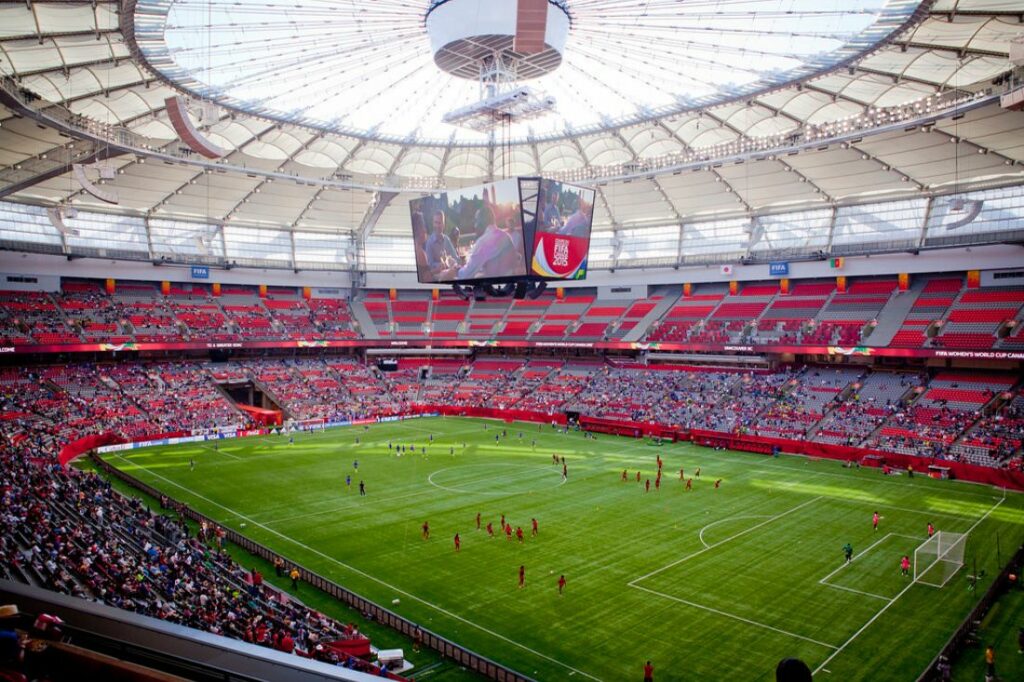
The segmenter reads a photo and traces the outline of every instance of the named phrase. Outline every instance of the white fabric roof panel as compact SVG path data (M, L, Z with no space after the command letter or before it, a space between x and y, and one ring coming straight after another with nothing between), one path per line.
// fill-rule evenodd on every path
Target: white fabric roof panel
M411 181L421 178L451 186L476 184L492 176L573 173L586 168L650 162L728 142L798 132L801 121L818 125L864 113L864 106L888 107L911 103L950 87L977 89L1008 69L1005 53L1010 38L1022 31L1015 18L962 13L1021 11L1017 0L938 0L931 16L854 65L809 79L805 88L789 86L706 108L703 116L694 110L581 137L513 144L509 149L436 144L423 146L367 140L222 109L222 119L203 134L231 152L224 160L247 168L206 176L200 168L118 159L125 172L109 183L123 198L116 210L147 211L159 207L160 214L216 221L234 209L233 222L288 228L296 222L311 229L355 231L367 213L372 192L320 188L319 178L385 176ZM677 213L686 220L814 206L828 200L851 202L921 194L925 192L986 184L1024 181L1020 165L1007 165L1007 159L1024 159L1024 114L989 105L956 120L940 119L931 134L904 131L863 137L850 150L833 143L826 150L718 166L714 169L658 175L656 180L606 181L595 209L594 231L677 222ZM117 3L100 1L94 9L90 3L0 3L0 71L25 75L19 85L49 101L62 102L79 115L107 123L126 122L155 146L180 147L163 111L163 100L176 92L131 59L126 41L118 31ZM11 166L46 153L52 158L68 139L31 121L0 113L0 165ZM73 196L77 206L100 205L65 174L20 191L14 199L51 204ZM376 234L408 236L407 198L416 194L404 193L390 204L373 229ZM608 104L634 105L647 86L639 77L628 89L609 94ZM299 174L314 185L280 180L272 184L256 171ZM581 84L596 82L594 76L572 71ZM962 145L949 144L947 133L963 138ZM416 102L428 102L420 91Z

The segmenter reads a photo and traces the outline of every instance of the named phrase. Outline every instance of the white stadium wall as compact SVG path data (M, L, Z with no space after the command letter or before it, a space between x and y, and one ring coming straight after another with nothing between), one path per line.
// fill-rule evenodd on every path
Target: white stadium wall
M0 251L0 288L29 288L56 289L55 276L104 279L187 282L219 282L225 284L266 284L270 286L296 286L348 290L352 284L351 276L346 272L267 269L236 267L229 270L209 267L210 279L192 279L190 266L87 258L68 259L58 256ZM917 255L904 253L845 258L842 269L833 269L827 260L789 263L789 279L799 279L887 275L902 273L962 272L969 269L990 270L1012 269L1024 266L1024 245L991 245L921 252ZM610 289L665 284L721 282L726 281L762 281L780 278L770 275L768 264L733 265L731 276L724 275L720 265L682 266L677 270L672 268L637 268L589 271L587 281L556 284L568 289L584 287L597 288L603 299L619 297ZM436 286L417 283L415 272L371 272L366 275L365 288L380 289L396 288L429 290ZM6 276L27 276L40 277L37 285L13 282L9 285L3 284Z

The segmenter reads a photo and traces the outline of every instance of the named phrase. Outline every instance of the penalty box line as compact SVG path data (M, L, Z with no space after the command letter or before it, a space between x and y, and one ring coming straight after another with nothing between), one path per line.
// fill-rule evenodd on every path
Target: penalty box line
M715 548L727 543L788 515L796 512L824 498L822 496L817 496L783 512L768 518L764 521L737 533L721 541L714 543L686 556L630 581L626 586L636 587L638 583L685 562Z
M819 495L779 514L772 516L764 521L731 536L717 543L708 545L704 548L631 581L626 586L679 603L756 627L812 643L833 650L838 649L835 645L743 617L735 614L641 586L640 582L722 545L760 528L774 521L796 512L824 497Z
M891 597L868 592L834 584L828 582L832 577L856 561L860 559L876 547L891 537L900 537L912 539L920 539L913 536L896 533L887 533L881 538L877 540L855 556L849 563L845 562L817 582L821 585L881 600L888 601Z
M511 645L596 682L602 682L601 679L552 657L535 650L512 639L439 606L389 583L373 575L341 561L323 552L281 533L166 477L142 465L135 464L154 476L210 504L225 510L239 519L243 519L277 537L311 553L328 562L332 563L366 579L422 604L452 619L465 624ZM130 464L134 464L117 453L116 457Z
M630 587L679 603L760 628L815 644L822 647L834 650L838 648L837 646L782 629L714 608L640 586L631 584Z
M914 577L909 584L887 603L858 630L831 654L814 670L814 674L822 672L829 663L859 637L880 617L907 592L919 581ZM971 527L964 534L968 537L972 531L986 519L1006 500L1005 496L987 510L983 516L977 519Z

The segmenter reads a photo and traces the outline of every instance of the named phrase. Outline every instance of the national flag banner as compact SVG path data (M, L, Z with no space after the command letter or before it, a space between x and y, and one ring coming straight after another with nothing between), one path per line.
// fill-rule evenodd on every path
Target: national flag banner
M841 269L844 267L844 263L845 259L842 257L838 257L830 259L830 267L833 269Z
M547 278L554 278L567 280L584 279L586 275L589 238L548 232L537 232L536 237L532 265L533 274Z
M725 276L732 276L734 271L731 263L726 265L722 265L720 269L721 274Z

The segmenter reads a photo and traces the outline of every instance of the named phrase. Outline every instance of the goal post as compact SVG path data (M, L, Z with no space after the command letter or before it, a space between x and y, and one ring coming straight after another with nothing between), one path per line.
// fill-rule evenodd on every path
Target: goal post
M923 584L940 588L945 586L964 564L964 557L967 534L938 531L930 538L915 550L914 559L914 581Z

